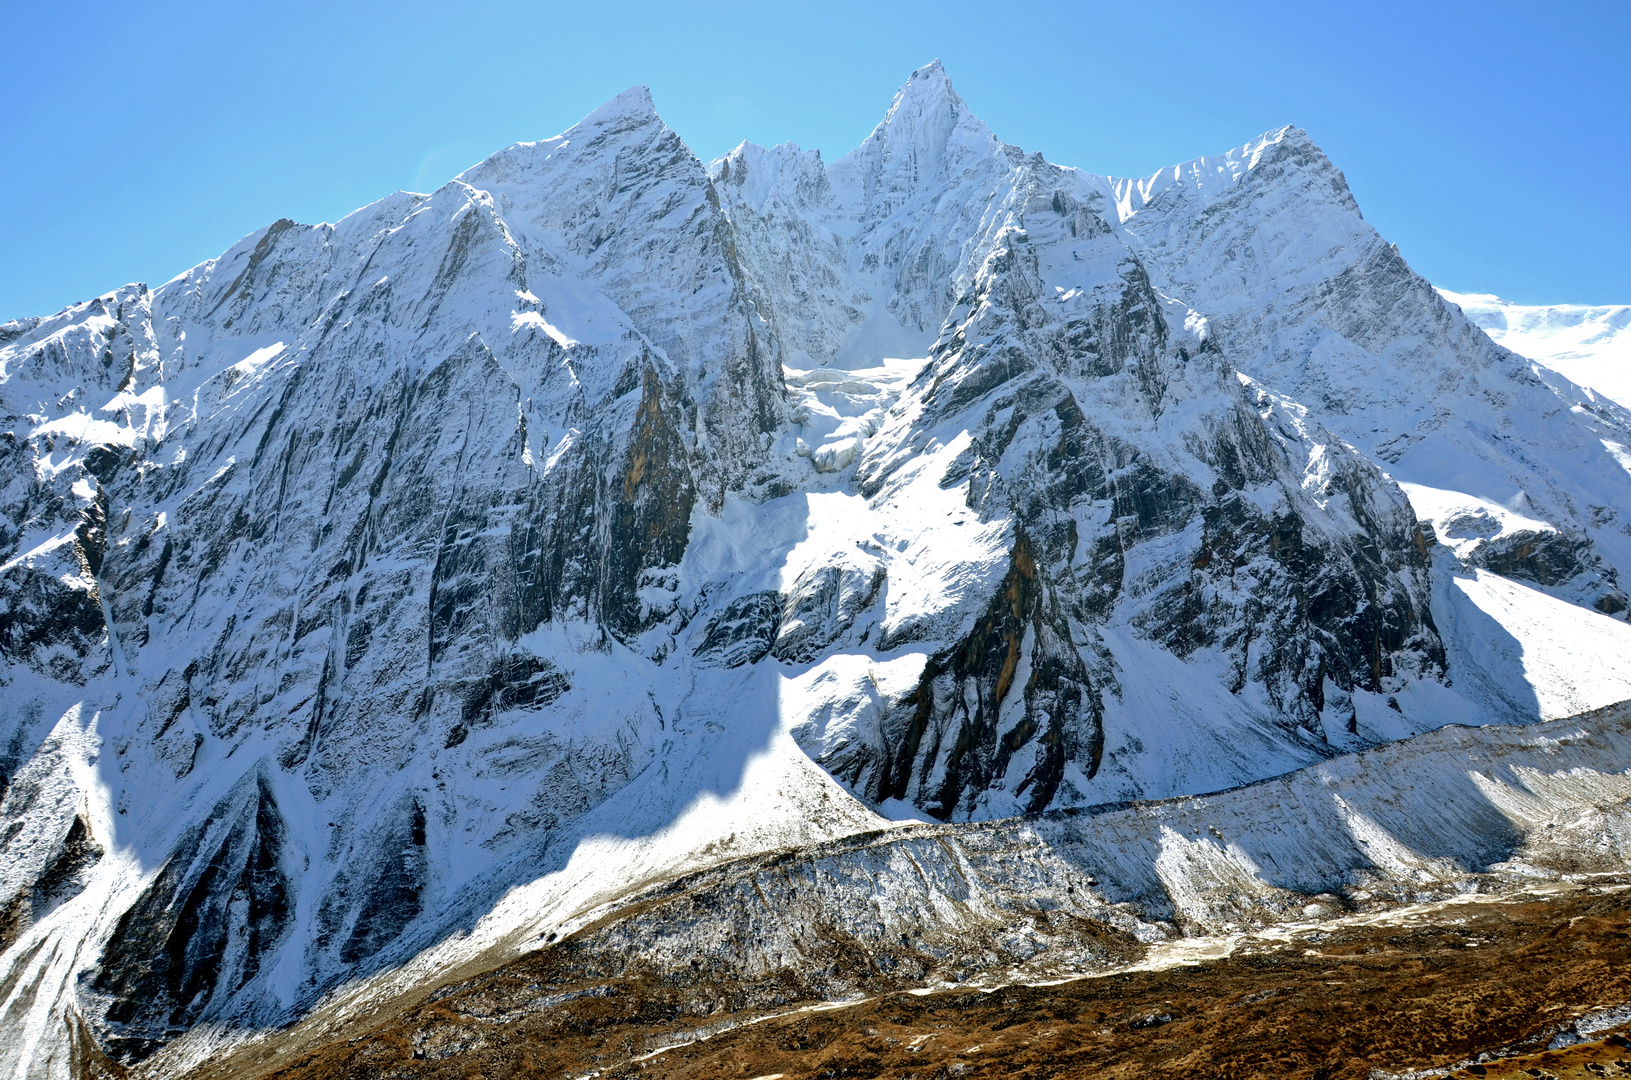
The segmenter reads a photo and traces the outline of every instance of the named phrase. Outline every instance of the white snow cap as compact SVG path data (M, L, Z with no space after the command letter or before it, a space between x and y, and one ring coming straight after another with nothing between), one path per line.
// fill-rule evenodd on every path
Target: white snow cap
M643 85L635 85L625 90L589 114L574 127L581 128L619 119L659 119L649 88Z
M910 133L914 149L932 149L932 157L937 159L953 129L961 121L969 121L983 133L989 134L989 129L971 113L954 88L939 59L913 71L910 78L897 92L888 112L867 141L882 139L899 144L904 133Z
M1001 144L988 127L973 114L955 91L939 59L917 69L897 93L887 114L857 149L835 162L831 174L838 185L846 184L853 174L863 184L865 201L871 212L888 214L917 192L931 189L967 166L969 162L996 152Z
M897 99L916 84L931 86L940 92L950 94L955 97L949 78L940 59L936 58L929 63L914 70L908 81L897 94Z

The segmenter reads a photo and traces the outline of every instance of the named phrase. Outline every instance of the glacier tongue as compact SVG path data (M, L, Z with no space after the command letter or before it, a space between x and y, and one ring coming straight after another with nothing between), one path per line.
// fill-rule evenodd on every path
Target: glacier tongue
M643 86L626 91L561 136L500 151L432 194L396 193L330 226L279 221L155 290L135 284L53 316L0 326L0 687L0 1071L55 1078L83 1034L119 1062L168 1061L304 1015L344 1017L578 931L646 889L691 871L921 820L960 822L1226 789L1445 725L1548 720L1631 698L1622 573L1631 572L1631 413L1499 348L1420 279L1360 217L1339 171L1295 128L1136 182L1091 176L1005 145L968 110L938 62L916 71L860 148L829 164L816 151L746 144L705 166L661 120Z

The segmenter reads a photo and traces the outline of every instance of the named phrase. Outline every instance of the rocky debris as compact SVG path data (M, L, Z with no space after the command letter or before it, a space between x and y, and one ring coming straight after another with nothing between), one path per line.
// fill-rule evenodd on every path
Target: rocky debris
M491 1067L558 1052L591 1027L600 1065L614 1065L812 1003L858 1001L869 1010L899 987L981 987L980 1000L997 1000L1015 984L1068 982L1085 993L1144 977L1124 971L1128 964L1161 970L1226 957L1256 975L1287 975L1232 991L1231 1003L1267 1016L1327 989L1322 981L1295 982L1345 957L1369 964L1366 995L1385 994L1405 934L1431 950L1482 948L1499 935L1471 925L1487 915L1500 927L1525 904L1523 940L1556 940L1544 896L1571 897L1618 911L1631 848L1625 777L1593 768L1619 759L1630 730L1625 709L1575 722L1514 729L1444 730L1233 792L1077 814L1061 813L977 825L908 827L742 860L643 891L571 936L534 942L535 953L477 978L455 982L400 1015L368 1014L340 1046L326 1022L292 1030L276 1053L351 1069L382 1069L399 1060L471 1054ZM1096 1026L1146 1036L1211 1012L1210 991L1190 984L1159 981L1167 992ZM1596 775L1600 787L1525 805L1525 827L1503 835L1491 822L1518 797L1514 780L1559 752L1574 776ZM1617 933L1601 918L1567 947L1589 953L1599 932ZM1411 854L1459 835L1468 848L1435 858ZM1329 815L1350 823L1346 850L1335 850ZM1545 993L1550 976L1525 967L1530 993ZM1466 1040L1502 1039L1498 1026L1464 1031ZM1593 964L1584 984L1598 985L1612 965ZM1574 855L1590 838L1599 850L1582 862ZM255 1062L267 1048L247 1047L240 1062ZM1526 966L1528 953L1515 942L1511 962ZM1528 1025L1534 1018L1520 1010L1508 1018Z

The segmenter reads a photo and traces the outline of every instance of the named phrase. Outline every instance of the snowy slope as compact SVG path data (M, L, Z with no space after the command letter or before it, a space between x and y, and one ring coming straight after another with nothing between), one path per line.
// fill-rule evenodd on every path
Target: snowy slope
M156 289L136 284L53 316L0 326L0 847L0 1073L58 1077L82 1033L119 1061L139 1062L194 1029L225 1040L323 1008L329 1016L533 949L677 874L921 819L962 822L1231 788L1445 725L1554 719L1631 698L1621 567L1631 572L1626 412L1497 347L1388 253L1316 147L1292 130L1136 183L1061 168L997 140L933 64L916 71L862 147L829 164L816 151L746 145L704 166L635 87L556 138L506 148L432 194L396 193L330 226L278 222Z
M1550 367L1571 380L1631 408L1631 400L1631 306L1519 305L1489 294L1462 294L1439 288L1439 293L1505 348Z

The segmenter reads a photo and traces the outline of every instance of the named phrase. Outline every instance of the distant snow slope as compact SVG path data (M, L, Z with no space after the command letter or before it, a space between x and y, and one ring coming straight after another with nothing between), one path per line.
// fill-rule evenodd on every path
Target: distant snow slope
M227 1042L385 984L409 990L573 932L652 884L734 860L925 819L959 823L1231 788L1453 723L1535 722L1631 698L1624 574L1631 574L1631 412L1497 346L1434 292L1360 216L1339 171L1295 128L1136 182L1067 170L1003 142L972 113L937 62L916 71L863 145L843 157L749 144L704 165L634 87L558 137L507 147L431 194L395 193L331 225L273 224L156 289L134 284L51 316L0 325L0 1076L63 1076L70 1049L138 1064L194 1030Z
M1439 288L1440 295L1457 306L1498 344L1552 368L1579 385L1589 387L1627 407L1631 407L1631 305L1594 306L1576 305L1519 305L1490 294L1462 294Z

